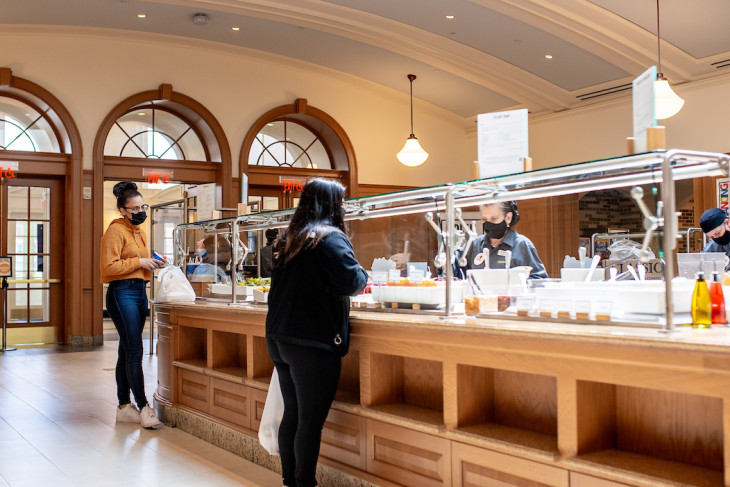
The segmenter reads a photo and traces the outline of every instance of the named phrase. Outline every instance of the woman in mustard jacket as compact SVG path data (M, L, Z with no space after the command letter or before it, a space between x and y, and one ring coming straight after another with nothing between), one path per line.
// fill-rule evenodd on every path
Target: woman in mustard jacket
M146 219L147 206L133 181L124 181L116 184L113 188L121 218L112 221L101 240L101 283L109 283L106 299L107 310L119 334L119 347L116 368L117 393L119 404L116 414L116 421L138 423L147 428L153 428L161 424L146 398L142 365L143 349L142 334L148 310L146 285L152 276L152 271L164 263L150 257L146 235L141 226ZM134 395L138 409L130 402L130 390Z

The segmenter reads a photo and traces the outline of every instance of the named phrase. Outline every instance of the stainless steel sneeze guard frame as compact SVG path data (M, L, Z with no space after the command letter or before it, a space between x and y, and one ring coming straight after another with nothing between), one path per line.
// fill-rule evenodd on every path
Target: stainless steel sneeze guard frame
M450 262L456 208L513 200L522 200L573 194L583 192L655 183L661 184L665 215L657 215L664 228L660 230L663 239L666 304L664 332L672 330L673 310L670 276L674 275L674 256L678 234L678 224L675 212L675 181L708 176L728 175L730 156L720 153L683 150L666 150L588 162L492 178L350 199L345 202L346 220L357 220L440 211L445 211L448 231L445 241L446 258L446 296L445 317L452 316L451 287L452 273ZM194 228L209 234L231 234L233 261L233 284L237 282L237 267L235 263L239 250L238 238L233 237L243 232L286 227L294 209L289 209L240 216L233 218L179 225L175 230L175 264L184 268L186 243L183 230ZM236 286L233 285L231 302L236 303Z

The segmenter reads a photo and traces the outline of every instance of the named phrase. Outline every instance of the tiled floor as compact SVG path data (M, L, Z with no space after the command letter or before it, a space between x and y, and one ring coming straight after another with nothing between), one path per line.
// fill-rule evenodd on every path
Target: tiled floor
M176 429L165 427L150 431L131 424L115 424L116 391L114 373L117 342L107 341L104 346L89 351L71 352L64 347L25 348L0 354L0 487L50 486L59 487L165 486L184 487L226 486L277 487L281 485L279 475ZM144 365L147 395L150 400L156 384L156 356L144 354Z

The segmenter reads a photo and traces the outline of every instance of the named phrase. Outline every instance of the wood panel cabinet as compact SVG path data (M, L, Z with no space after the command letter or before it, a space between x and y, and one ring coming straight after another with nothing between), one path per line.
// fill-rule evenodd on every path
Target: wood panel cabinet
M478 486L571 487L730 486L730 448L725 440L730 432L730 329L717 330L713 342L698 334L686 335L636 334L629 338L595 326L582 333L569 325L553 333L520 322L459 323L423 316L353 312L351 350L342 363L342 371L335 401L322 431L321 455L328 464L385 485L474 487ZM171 407L181 407L207 421L219 422L255 439L273 367L267 352L264 327L265 310L195 305L158 305L159 348L157 400Z

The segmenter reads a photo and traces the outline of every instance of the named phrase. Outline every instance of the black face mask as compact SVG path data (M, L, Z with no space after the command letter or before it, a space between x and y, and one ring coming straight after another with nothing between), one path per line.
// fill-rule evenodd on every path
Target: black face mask
M717 238L713 238L712 240L716 243L720 245L727 245L730 241L730 232L726 229L725 233L721 236Z
M501 221L503 222L497 224L489 222L488 221L483 223L483 228L484 232L489 238L494 239L501 239L505 234L508 228L506 220Z
M136 213L132 213L132 215L130 219L130 222L134 225L141 225L146 220L147 216L145 211L143 211Z

